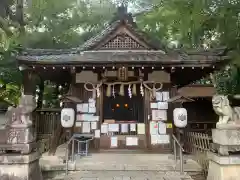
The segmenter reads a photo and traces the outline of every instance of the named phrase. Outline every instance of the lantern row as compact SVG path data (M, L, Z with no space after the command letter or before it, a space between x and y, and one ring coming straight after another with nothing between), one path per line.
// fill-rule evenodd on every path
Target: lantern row
M187 68L195 69L197 67L185 67L181 66L183 67L177 67L178 68L184 69ZM112 66L112 69L115 69L119 67ZM83 69L86 69L86 67L84 66L80 67ZM67 67L63 66L62 69L67 69ZM104 66L100 68L105 69L107 68ZM201 67L198 68L204 69L205 67L203 66ZM93 65L92 69L96 69L95 65L94 67ZM154 65L153 67L152 65L151 69L155 69ZM33 66L31 67L34 69L37 67ZM143 66L140 68L142 69L146 68ZM161 69L165 69L166 68L162 66ZM53 70L57 68L56 67L52 67ZM73 70L77 68L76 67L72 67ZM171 67L171 69L175 69L176 67ZM135 67L131 67L131 69L135 69ZM216 66L212 66L213 70L215 67ZM48 69L45 67L43 67L43 69ZM121 68L125 68L124 66ZM149 68L149 67L145 67L147 68ZM128 68L127 66L126 68ZM138 66L137 68L139 68ZM99 67L98 68L99 70Z

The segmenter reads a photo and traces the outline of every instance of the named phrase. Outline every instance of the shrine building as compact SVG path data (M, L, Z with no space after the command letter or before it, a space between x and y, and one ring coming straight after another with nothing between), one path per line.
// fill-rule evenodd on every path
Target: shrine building
M174 131L173 116L173 109L177 105L169 102L170 99L178 96L178 89L187 86L195 81L207 76L220 67L229 62L226 48L220 48L205 50L201 50L185 51L180 49L176 50L169 49L159 42L149 37L138 28L131 15L123 11L121 7L114 19L103 31L97 34L78 47L73 49L25 49L17 58L18 65L21 69L24 76L24 94L34 94L36 87L35 76L40 79L39 85L43 91L44 81L48 80L56 83L60 85L68 84L68 91L62 99L63 107L70 107L74 108L76 114L74 128L72 128L72 133L80 133L91 134L95 137L90 147L97 150L108 149L131 149L156 150L159 152L167 152L171 150L171 135ZM51 133L52 141L57 141L60 137L61 128L54 126ZM38 103L41 109L41 98ZM38 124L45 123L46 119Z

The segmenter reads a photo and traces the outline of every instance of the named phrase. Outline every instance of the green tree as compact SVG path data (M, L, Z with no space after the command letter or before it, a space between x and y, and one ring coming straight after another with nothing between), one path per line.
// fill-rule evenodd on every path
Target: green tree
M0 101L4 101L12 105L16 105L21 94L21 75L19 71L16 67L15 58L17 54L21 49L19 45L18 38L24 31L23 10L23 1L19 0L13 1L15 0L6 1L8 0L4 0L0 2ZM12 9L15 7L14 12Z
M112 14L115 8L114 4L109 0L91 0L87 1L83 0L65 0L61 1L55 0L32 0L28 7L26 11L27 15L27 22L26 30L27 28L26 36L23 37L23 41L25 46L33 48L68 48L77 47L93 35L104 27L106 23L111 17L109 14Z
M231 49L231 56L233 60L230 67L230 70L223 70L215 74L217 81L219 93L227 94L240 93L240 85L237 80L240 78L239 69L240 56L239 52L240 24L240 1L236 0L203 0L199 1L193 0L156 0L154 5L161 4L158 6L153 6L152 10L137 16L137 20L142 28L148 33L164 43L168 45L168 47L180 47L184 49L193 48L208 48L221 46L225 46Z

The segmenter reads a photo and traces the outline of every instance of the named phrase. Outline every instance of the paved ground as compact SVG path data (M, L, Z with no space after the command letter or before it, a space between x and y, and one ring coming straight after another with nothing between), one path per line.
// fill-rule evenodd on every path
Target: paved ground
M186 175L180 175L179 173L175 172L167 172L165 173L161 171L86 171L84 172L78 172L69 176L70 177L64 178L67 180L192 180L190 176Z
M179 172L179 161L176 163L173 159L173 155L169 154L140 154L136 152L130 153L98 153L92 154L86 157L77 157L74 164L70 164L69 168L77 171L66 177L60 176L55 178L61 180L126 180L191 180L191 177L186 174L181 175ZM43 157L40 161L41 166L44 171L62 170L64 173L65 166L62 161L62 158L52 157L46 156L48 155L43 155ZM185 156L186 163L184 165L184 172L200 172L201 168L196 162L189 158L190 157ZM57 153L58 157L64 157L64 153L58 150Z

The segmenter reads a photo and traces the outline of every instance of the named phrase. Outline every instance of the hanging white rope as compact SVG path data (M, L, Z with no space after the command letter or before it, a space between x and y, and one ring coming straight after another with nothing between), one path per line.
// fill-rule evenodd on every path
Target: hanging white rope
M90 82L88 82L84 84L84 88L88 91L93 92L97 92L97 97L101 96L100 95L100 87L104 84L105 84L109 87L112 87L112 93L111 90L109 96L112 94L115 98L115 85L119 85L123 88L124 85L128 85L128 92L130 99L133 95L131 87L134 85L135 86L136 84L140 84L140 93L143 97L144 95L144 88L148 89L151 93L154 99L156 96L156 92L162 89L163 85L161 82L146 81L138 80L140 81L122 82L115 82L111 83L103 82L102 81L98 84L94 84ZM158 84L161 86L158 88L156 88L157 83ZM120 93L123 95L124 95L124 92ZM92 87L87 87L90 85ZM151 84L152 88L150 86Z
M129 84L128 89L128 94L131 99L132 97L132 95L131 84Z

